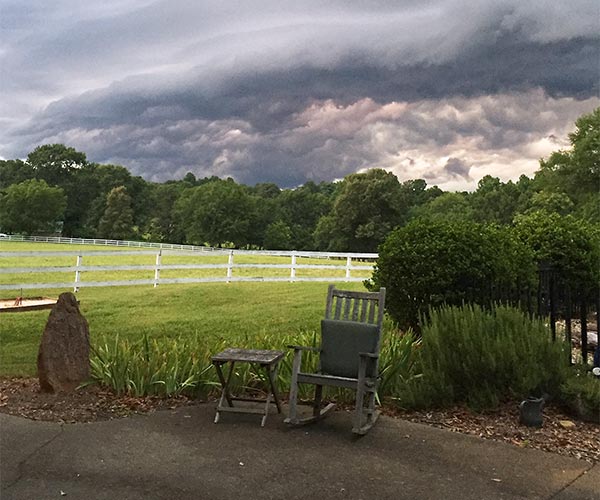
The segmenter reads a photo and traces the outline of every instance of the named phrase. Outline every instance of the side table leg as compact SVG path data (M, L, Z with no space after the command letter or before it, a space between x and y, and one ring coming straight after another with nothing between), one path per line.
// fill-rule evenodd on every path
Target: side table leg
M264 427L268 415L270 402L271 398L271 394L268 394L266 398L265 408L264 412L264 416L262 418L261 423L261 427Z
M235 362L231 361L230 364L230 370L226 380L222 371L222 363L215 363L215 368L220 382L222 387L222 391L217 408L214 423L218 423L220 416L220 408L224 407L226 401L229 407L233 407L233 403L231 397L229 393L229 386L234 370L234 366Z
M276 384L278 369L278 362L273 366L268 366L268 374L270 386L270 389L273 395L278 411L278 413L282 413L282 410L277 388L277 382Z

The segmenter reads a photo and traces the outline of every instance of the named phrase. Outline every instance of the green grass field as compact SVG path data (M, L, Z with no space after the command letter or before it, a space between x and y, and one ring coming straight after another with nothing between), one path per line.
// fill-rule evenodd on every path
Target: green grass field
M260 282L256 283L206 283L179 285L107 287L103 288L82 288L77 295L81 303L81 309L89 323L92 344L116 337L133 341L140 340L145 333L152 339L204 336L221 339L230 346L247 345L262 336L287 335L317 330L324 311L327 283L276 283ZM0 314L0 375L35 375L37 351L49 310ZM70 245L1 243L0 251L36 250L73 250ZM52 289L24 290L24 296L56 296L66 290ZM342 283L341 288L360 290L364 288L361 283ZM1 298L13 298L19 293L14 290L1 290ZM0 265L9 266L24 266L23 262L7 264L0 258ZM152 256L131 256L135 258L152 258ZM110 262L112 257L99 257ZM75 245L75 250L80 250L83 246ZM86 245L85 250L95 249Z

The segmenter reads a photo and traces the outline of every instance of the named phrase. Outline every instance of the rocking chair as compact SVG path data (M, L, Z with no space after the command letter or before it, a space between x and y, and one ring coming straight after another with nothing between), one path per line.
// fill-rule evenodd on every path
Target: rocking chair
M298 346L287 346L294 349L294 354L289 401L289 415L285 422L293 426L311 423L323 418L336 406L332 402L322 408L322 396L323 386L350 388L356 391L356 402L353 421L353 433L363 435L367 433L375 422L379 414L374 408L378 382L378 366L385 297L385 288L381 288L379 292L362 292L338 290L331 284L328 290L325 317L321 322L321 348ZM308 384L315 385L315 397L312 403L312 416L305 418L298 417L298 384ZM316 373L306 373L301 371L302 355L304 351L319 352L319 365Z

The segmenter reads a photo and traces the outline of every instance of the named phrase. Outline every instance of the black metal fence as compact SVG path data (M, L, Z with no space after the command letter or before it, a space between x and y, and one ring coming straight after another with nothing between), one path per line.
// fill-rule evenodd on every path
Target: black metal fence
M486 289L467 291L463 297L464 302L471 302L492 307L493 304L502 303L521 308L532 316L547 318L552 332L553 339L557 339L557 332L567 340L570 346L570 359L579 358L579 350L582 362L587 363L593 353L590 347L588 332L592 330L598 335L600 307L600 286L590 287L573 286L561 273L550 265L539 264L537 281L525 284L519 283L510 285L493 283Z
M593 324L596 335L598 335L598 326L600 322L600 288L597 286L589 288L574 286L562 277L560 272L548 265L541 265L539 269L539 281L537 289L537 314L543 317L548 317L554 339L557 334L557 322L564 323L565 338L573 351L573 346L579 344L582 362L586 364L591 354L588 336L589 328ZM574 324L579 328L575 339L573 328Z

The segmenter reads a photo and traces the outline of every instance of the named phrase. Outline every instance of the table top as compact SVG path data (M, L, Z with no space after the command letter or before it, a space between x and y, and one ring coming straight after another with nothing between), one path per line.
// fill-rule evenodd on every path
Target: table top
M265 365L269 365L278 361L286 354L282 351L274 350L244 349L240 348L229 348L211 357L212 362L227 362L234 361L256 363Z

